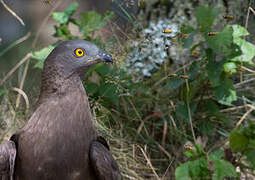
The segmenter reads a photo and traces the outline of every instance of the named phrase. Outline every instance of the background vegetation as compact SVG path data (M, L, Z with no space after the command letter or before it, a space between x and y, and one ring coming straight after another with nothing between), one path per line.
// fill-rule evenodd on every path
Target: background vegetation
M52 49L62 40L76 39L80 38L92 41L101 47L112 53L117 61L113 66L102 64L96 66L85 75L84 85L88 94L97 127L108 139L115 157L119 164L124 179L174 179L178 180L233 179L253 179L255 167L255 123L254 112L255 108L254 83L255 69L254 65L255 47L247 29L254 24L250 19L255 15L253 8L255 2L247 1L237 10L247 15L236 14L232 8L237 4L225 1L210 1L206 4L195 1L189 1L182 5L170 1L139 1L137 17L133 17L124 7L123 3L116 2L132 27L128 33L122 31L105 40L101 39L97 32L113 21L115 17L114 12L107 12L103 15L90 11L81 13L79 17L74 17L75 12L79 8L79 4L75 2L69 5L64 11L51 13L49 17L53 18L56 22L55 31L56 42L44 48L30 51L17 65L1 78L0 85L2 138L7 138L19 127L23 126L33 108L29 108L29 99L23 90L29 64L22 68L19 88L13 88L7 81L14 71L19 68L24 62L28 63L32 59L32 67L40 70L43 66L43 62ZM78 32L73 33L71 26L77 27ZM18 97L11 91L18 91ZM131 5L134 1L124 1ZM175 6L181 7L177 10L173 10ZM239 23L244 19L246 23ZM2 54L10 49L6 48ZM21 102L21 95L25 101Z

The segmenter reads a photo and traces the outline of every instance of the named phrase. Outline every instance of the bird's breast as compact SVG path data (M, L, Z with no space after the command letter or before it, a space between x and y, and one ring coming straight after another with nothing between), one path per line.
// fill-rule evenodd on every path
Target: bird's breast
M96 137L96 132L93 126L91 114L87 97L78 93L72 93L59 99L52 100L44 104L41 104L32 116L20 135L18 153L18 167L26 174L34 174L35 180L39 177L51 177L67 179L63 177L77 177L71 179L81 179L78 177L83 177L84 172L89 172L88 157L90 144Z

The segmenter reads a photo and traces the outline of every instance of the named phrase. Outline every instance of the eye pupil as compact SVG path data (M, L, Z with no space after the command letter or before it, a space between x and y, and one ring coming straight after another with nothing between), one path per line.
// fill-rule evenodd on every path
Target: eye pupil
M79 50L78 53L81 54L83 53Z

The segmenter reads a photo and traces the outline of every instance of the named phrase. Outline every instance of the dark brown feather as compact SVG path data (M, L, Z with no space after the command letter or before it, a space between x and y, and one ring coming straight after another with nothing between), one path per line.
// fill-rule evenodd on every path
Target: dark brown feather
M13 180L14 167L14 163L16 155L16 150L15 143L12 141L3 141L0 145L0 179L3 180L9 180L7 179Z
M90 148L90 160L96 175L98 179L103 180L120 180L121 178L119 169L117 164L110 152L105 145L98 141L93 141Z

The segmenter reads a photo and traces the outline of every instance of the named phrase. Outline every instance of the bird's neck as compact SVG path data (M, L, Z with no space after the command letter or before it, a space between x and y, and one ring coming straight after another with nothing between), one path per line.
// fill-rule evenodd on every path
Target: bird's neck
M68 73L64 72L62 68L59 67L55 68L52 65L50 68L45 66L42 74L41 87L39 101L39 105L42 101L46 100L51 97L60 97L65 95L69 92L79 89L84 91L83 85L81 80L78 74L72 73Z

